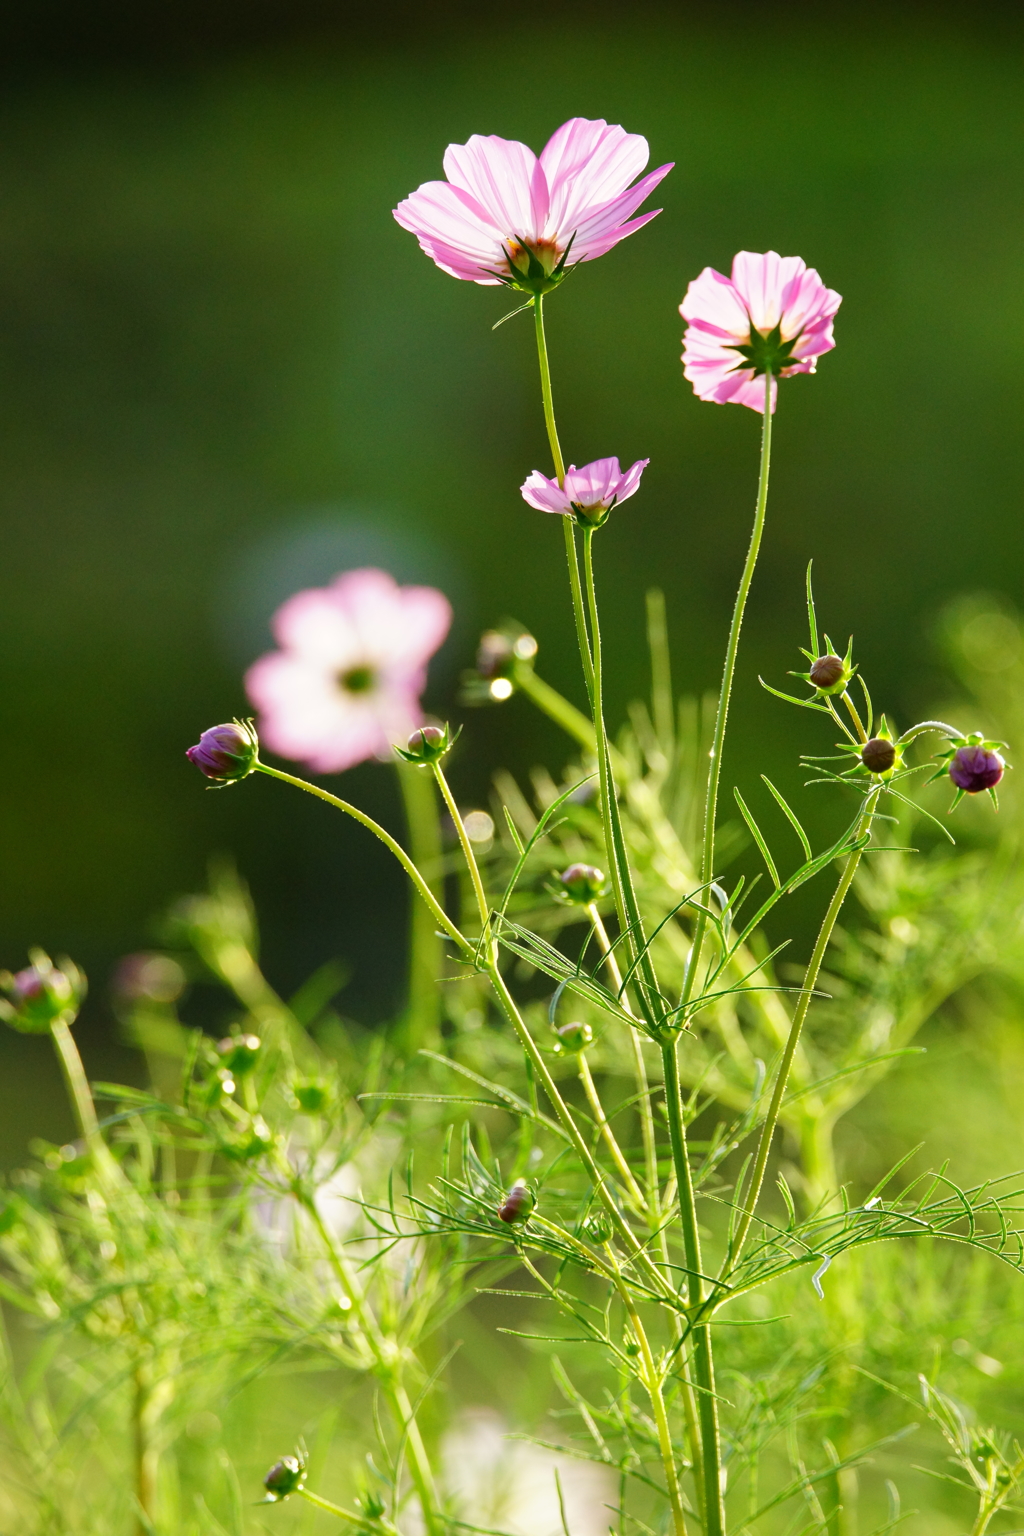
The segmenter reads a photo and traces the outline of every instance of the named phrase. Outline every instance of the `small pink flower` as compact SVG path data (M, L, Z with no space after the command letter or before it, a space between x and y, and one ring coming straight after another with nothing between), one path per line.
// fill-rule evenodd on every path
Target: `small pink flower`
M658 210L634 218L630 217L673 166L666 164L630 186L650 159L647 140L603 121L575 118L558 128L538 158L526 145L494 136L472 136L465 145L450 145L443 160L447 181L426 182L393 210L397 222L417 236L422 249L448 274L485 285L507 284L535 292L556 285L571 243L571 263L593 260L653 218Z
M834 347L833 320L842 296L824 286L815 270L807 268L802 258L741 252L735 257L730 278L708 267L690 284L680 310L688 325L684 340L684 373L701 399L742 404L763 412L765 400L763 376L770 368L772 411L777 401L776 378L815 371L817 358Z
M612 507L635 494L649 459L637 460L626 472L621 471L618 458L609 458L592 462L581 469L570 466L564 477L564 487L559 486L557 479L549 479L537 471L532 471L520 489L527 503L541 511L571 516L582 523L597 526L604 522Z
M404 741L423 720L419 699L425 683L427 661L440 646L451 624L451 607L441 592L429 587L399 587L385 571L369 568L349 571L335 578L328 587L301 591L284 602L271 624L281 649L258 660L245 674L248 696L261 712L259 728L263 741L281 756L302 761L318 772L338 772L370 757L388 758L391 746Z

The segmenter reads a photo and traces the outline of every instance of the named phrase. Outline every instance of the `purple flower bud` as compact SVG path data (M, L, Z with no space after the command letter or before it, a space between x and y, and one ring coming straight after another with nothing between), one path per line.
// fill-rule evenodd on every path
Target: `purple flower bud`
M526 1220L536 1204L536 1198L525 1181L519 1180L514 1185L500 1205L497 1213L500 1219L507 1224L514 1225Z
M224 785L236 782L252 773L258 765L258 737L251 721L236 721L218 725L204 731L198 743L187 750L186 756L207 777L219 784Z
M897 750L894 742L884 737L873 737L866 742L861 751L861 761L872 774L884 774L893 768L897 757Z
M447 724L445 726L427 725L416 730L409 736L406 748L395 748L399 755L406 761L422 765L429 765L440 761L450 749L454 739Z
M74 1023L86 991L86 978L69 959L63 958L58 968L42 950L34 949L29 952L32 964L14 975L0 972L0 1018L21 1033L47 1033L58 1023L68 1026Z
M998 752L980 745L963 745L955 751L949 764L948 772L953 784L960 790L968 794L974 794L993 789L1002 779L1005 767L1004 761Z
M559 878L565 895L572 901L582 905L587 905L598 899L604 889L605 875L599 868L581 863L576 863L567 868Z
M842 659L834 654L827 654L818 658L810 668L809 681L820 691L827 692L835 688L838 683L845 682L846 667Z

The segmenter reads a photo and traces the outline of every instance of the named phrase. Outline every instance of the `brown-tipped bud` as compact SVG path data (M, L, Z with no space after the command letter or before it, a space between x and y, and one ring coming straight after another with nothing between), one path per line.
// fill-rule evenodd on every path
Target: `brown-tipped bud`
M873 737L866 742L861 751L861 761L870 772L876 774L883 774L892 769L896 762L897 750L894 742L884 737Z
M300 1490L305 1482L306 1470L304 1457L290 1455L284 1457L273 1466L264 1477L263 1483L267 1493L266 1502L281 1502Z
M846 670L843 660L834 654L827 654L818 658L813 664L809 673L809 678L812 684L820 690L827 691L831 689L844 678Z
M514 1225L524 1222L536 1205L536 1199L532 1191L525 1181L519 1180L513 1186L498 1208L497 1215L506 1224Z

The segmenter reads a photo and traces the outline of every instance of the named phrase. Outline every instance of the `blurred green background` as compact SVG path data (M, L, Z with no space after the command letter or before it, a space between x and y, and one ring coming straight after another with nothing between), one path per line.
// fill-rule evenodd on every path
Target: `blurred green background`
M204 727L246 709L240 673L270 643L265 621L287 592L368 561L443 587L458 608L452 638L431 672L430 705L461 720L455 687L482 627L513 614L539 635L541 672L578 696L559 527L525 508L516 489L529 469L548 467L528 321L492 330L508 299L440 274L390 217L395 202L439 171L445 144L484 131L540 144L569 115L603 117L649 136L653 164L675 159L652 226L579 274L548 306L561 436L571 459L651 456L643 490L602 534L599 549L613 719L644 682L643 592L654 581L666 589L680 688L713 687L752 505L759 426L754 412L699 404L681 378L679 303L689 279L744 247L802 254L843 297L834 355L782 391L768 538L751 605L736 702L735 773L754 760L788 787L799 750L829 750L756 684L797 664L804 564L814 556L821 617L836 638L853 631L875 695L903 721L943 691L930 636L933 616L954 593L981 588L1024 602L1020 363L1024 316L1024 130L1020 25L997 12L675 9L501 11L492 20L397 10L372 17L269 6L166 14L149 37L125 14L38 8L12 39L0 116L0 425L3 586L0 663L6 738L0 787L0 963L17 967L30 942L73 954L94 980L83 1042L98 1074L132 1075L104 994L115 958L150 941L152 919L173 895L200 885L211 852L230 851L255 890L269 975L285 993L332 954L353 963L345 1007L368 1024L387 1017L402 997L402 957L394 919L405 898L395 871L359 830L268 780L209 795L182 753ZM465 804L481 803L498 762L520 771L563 747L519 700L468 720L453 776ZM20 1158L31 1133L60 1137L66 1124L46 1043L3 1036L5 1160ZM390 771L371 765L345 776L345 792L397 827L401 820Z

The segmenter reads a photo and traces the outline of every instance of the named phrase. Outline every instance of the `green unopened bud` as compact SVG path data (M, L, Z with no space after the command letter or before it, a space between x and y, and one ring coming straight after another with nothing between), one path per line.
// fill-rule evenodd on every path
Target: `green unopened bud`
M503 1222L512 1225L524 1222L536 1205L536 1196L525 1181L519 1179L513 1186L498 1208L497 1214Z
M70 1027L76 1019L86 992L86 978L68 958L62 958L59 967L54 965L47 954L39 948L29 951L30 966L17 973L0 972L0 1017L16 1030L25 1033L47 1033L58 1022Z
M217 1051L223 1060L225 1069L234 1076L238 1077L250 1071L255 1065L261 1046L261 1039L251 1033L224 1038L217 1044Z
M600 1209L591 1212L584 1222L583 1228L584 1234L589 1241L599 1245L607 1243L611 1237L613 1228L611 1218L607 1211Z
M398 755L408 762L420 765L429 765L439 761L447 754L454 742L449 726L426 725L416 730L409 736L406 748L395 748Z
M556 1050L562 1052L576 1054L582 1051L592 1044L594 1039L592 1027L587 1023L578 1021L573 1021L559 1026L556 1032L558 1039Z
M331 1086L324 1079L297 1079L292 1085L292 1094L295 1105L302 1112L308 1115L318 1115L323 1113L331 1101Z
M588 905L601 897L605 884L605 875L598 867L576 862L565 870L559 877L563 894L568 900L581 905Z
M274 1464L263 1479L263 1484L266 1490L266 1503L281 1502L302 1489L306 1476L305 1456L299 1455L287 1455Z

